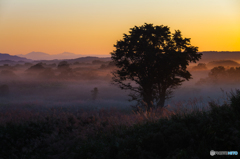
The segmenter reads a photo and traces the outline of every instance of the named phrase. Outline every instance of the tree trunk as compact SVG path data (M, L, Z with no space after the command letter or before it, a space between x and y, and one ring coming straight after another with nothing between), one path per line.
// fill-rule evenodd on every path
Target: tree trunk
M144 98L144 102L146 102L147 106L147 110L151 110L149 109L153 107L153 106L151 98L152 99L150 96L148 96Z
M165 103L165 95L161 95L163 96L159 96L159 98L158 107L159 107L163 108Z
M151 110L149 109L153 107L152 101L153 102L152 92L153 94L152 89L146 89L143 99L143 100L147 105L147 110Z
M157 104L159 104L157 106L162 108L163 106L164 108L165 101L166 97L165 99L166 95L166 89L161 87L160 83L158 83L159 98L159 100Z

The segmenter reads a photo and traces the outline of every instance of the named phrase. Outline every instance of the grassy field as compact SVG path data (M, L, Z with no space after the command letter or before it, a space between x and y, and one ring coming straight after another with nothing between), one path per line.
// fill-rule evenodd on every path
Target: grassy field
M48 111L42 112L33 112L26 109L23 110L19 109L1 112L0 117L0 158L6 159L11 158L15 159L20 158L42 158L58 159L61 158L81 158L86 159L103 158L101 159L144 158L154 159L163 158L192 158L197 159L206 158L210 158L210 150L221 151L240 151L240 91L236 90L230 97L228 104L219 105L213 102L209 103L209 107L204 110L196 109L180 109L170 110L169 108L155 109L148 112L141 111L136 113L127 114L114 109L94 111L83 111L69 112L59 109L53 108ZM216 156L219 158L230 158L234 156Z

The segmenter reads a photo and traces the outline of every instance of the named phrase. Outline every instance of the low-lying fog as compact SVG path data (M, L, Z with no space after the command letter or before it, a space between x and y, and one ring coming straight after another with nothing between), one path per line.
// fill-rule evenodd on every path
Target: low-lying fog
M130 105L134 105L136 103L128 101L129 97L128 98L129 91L125 91L116 86L111 84L111 72L114 68L110 62L111 61L97 61L90 63L72 63L64 62L55 64L53 63L31 63L13 66L9 65L4 65L0 66L0 109L3 111L8 109L30 109L39 111L43 111L55 107L66 110L97 109L114 107L127 112L131 110ZM168 104L172 106L177 104L179 102L186 102L190 101L194 102L197 98L197 106L201 107L206 105L210 101L214 100L220 103L227 99L226 92L239 88L239 84L226 83L210 84L195 84L202 78L207 78L210 71L210 69L190 69L198 64L191 64L189 68L193 78L188 81L185 81L179 88L175 89L173 96L174 97L166 101L166 105Z

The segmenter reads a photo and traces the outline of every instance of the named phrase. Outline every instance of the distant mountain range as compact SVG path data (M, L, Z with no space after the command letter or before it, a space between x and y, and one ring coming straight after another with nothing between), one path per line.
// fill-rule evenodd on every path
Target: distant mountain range
M8 60L13 61L18 62L18 61L31 62L33 61L24 57L20 57L15 55L11 55L4 53L0 53L0 61L6 61L4 60L10 61Z
M101 56L97 55L90 55L86 57L87 56L72 53L66 52L59 54L51 55L46 53L40 52L32 52L25 55L19 54L21 55L11 55L4 53L0 53L0 61L8 60L16 62L20 61L23 62L31 62L34 60L61 60L66 59L64 60L79 61L79 60L86 61L97 60L98 57L103 57L100 59L105 60L111 60L110 57L110 55ZM203 55L200 61L198 62L208 62L216 60L229 60L240 61L240 52L226 52L228 51L222 52L216 52L208 51L210 52L205 51L207 52L199 52L203 54ZM106 59L102 58L105 57Z
M13 65L19 64L23 64L27 62L34 63L38 62L51 63L60 63L58 62L64 60L62 59L46 60L33 60L27 59L23 57L13 56L8 54L4 54L0 53L0 65L8 64ZM92 61L97 60L106 62L107 61L111 61L111 58L109 57L100 57L84 56L86 57L82 57L71 59L63 59L71 63L77 62L82 63L92 63ZM43 54L38 54L43 56L48 56L48 53L47 55Z
M201 60L198 62L208 62L218 60L229 60L240 61L240 51L233 52L223 51L219 52L215 51L206 51L202 52L199 52L203 54Z
M74 59L82 57L86 57L84 55L71 53L69 52L64 52L59 54L51 55L46 53L40 52L32 52L30 53L29 53L25 55L21 54L17 55L18 56L23 57L34 60L56 60L56 59L60 60L65 59ZM87 55L90 56L95 56L95 57L99 55ZM107 57L106 55L105 57Z
M25 55L21 54L17 55L18 56L23 57L34 60L51 60L60 59L58 60L63 59L73 59L77 58L82 57L82 55L66 52L64 52L59 54L51 55L46 53L40 52L33 52L29 53Z

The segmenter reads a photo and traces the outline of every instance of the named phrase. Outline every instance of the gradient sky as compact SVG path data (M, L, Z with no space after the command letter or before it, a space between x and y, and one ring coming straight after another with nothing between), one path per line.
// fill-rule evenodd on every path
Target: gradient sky
M145 23L151 23L155 25L168 25L172 31L179 29L184 37L191 38L192 45L199 47L199 51L240 51L240 0L0 0L0 53L8 53L12 55L19 54L26 54L33 51L43 52L51 54L61 53L65 51L84 55L93 54L106 55L113 51L116 41L122 39L124 33L128 33L129 29L135 26L143 25Z

